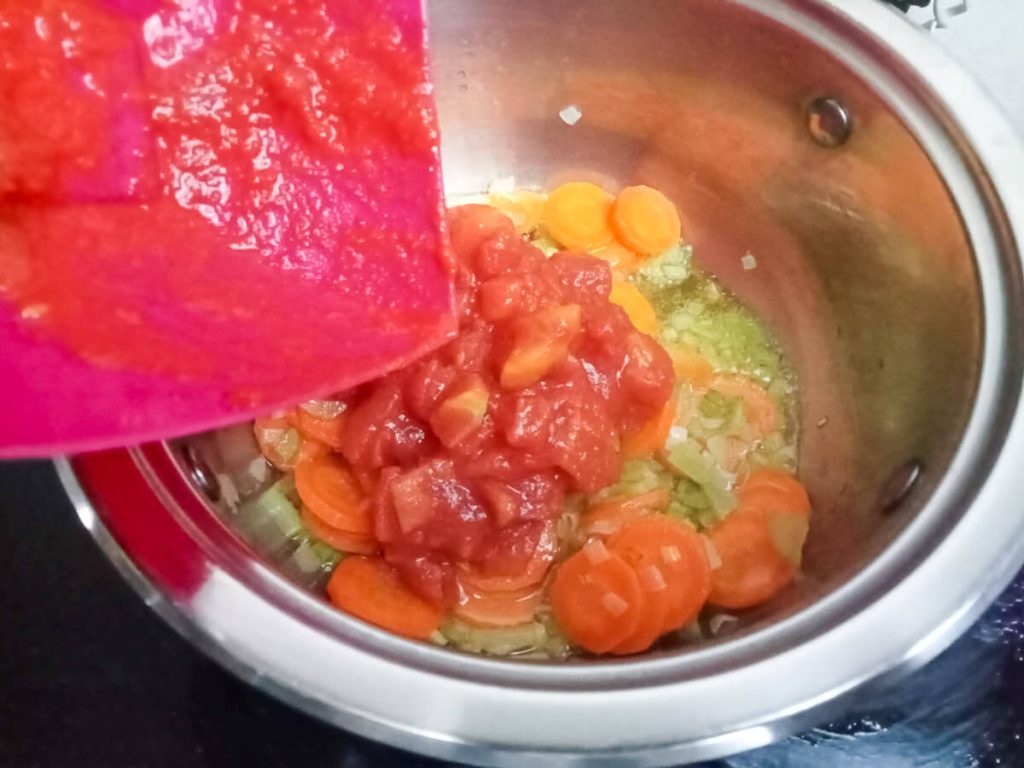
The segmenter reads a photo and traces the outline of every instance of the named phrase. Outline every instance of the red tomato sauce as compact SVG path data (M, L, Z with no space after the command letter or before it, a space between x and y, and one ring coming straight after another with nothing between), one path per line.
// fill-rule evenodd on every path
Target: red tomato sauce
M470 566L479 576L517 576L537 564L534 556L553 557L549 537L569 492L594 492L617 481L622 467L619 438L660 413L671 394L675 378L669 356L655 340L635 330L623 310L608 301L613 277L606 261L567 251L548 258L516 234L508 218L487 206L462 206L449 212L449 226L457 262L458 336L442 348L407 367L360 388L351 395L342 446L343 457L363 476L375 476L374 529L384 554L413 589L433 602L450 605L459 599L457 571Z
M410 258L412 252L445 255L436 126L417 25L418 4L401 0L290 0L2 0L0 9L0 299L13 302L33 326L97 364L213 382L244 399L255 381L291 396L357 357L378 368L382 353L406 360L421 351L418 339L437 340L451 325L450 263ZM398 8L416 8L407 19Z

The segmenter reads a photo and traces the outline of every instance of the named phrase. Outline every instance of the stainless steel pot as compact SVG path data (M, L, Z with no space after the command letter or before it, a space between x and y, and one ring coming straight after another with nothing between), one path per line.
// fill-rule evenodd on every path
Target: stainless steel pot
M62 477L84 523L153 607L201 648L243 677L330 722L411 750L471 762L505 765L590 759L613 764L652 765L718 756L761 745L812 722L841 695L889 671L914 667L933 657L975 618L1024 562L1024 414L1019 403L1024 373L1023 292L1019 240L1024 230L1024 155L1010 128L977 87L895 12L868 0L581 0L573 3L437 0L430 5L447 185L451 194L479 191L495 178L514 174L518 186L548 186L567 176L591 175L619 184L640 180L670 192L680 204L697 258L772 323L799 367L803 389L802 472L816 503L805 580L726 639L629 660L543 664L470 657L403 641L347 617L289 583L235 533L214 474L226 460L215 437L86 456L61 464ZM559 116L567 106L582 114L574 126ZM746 252L756 255L756 271L740 266Z

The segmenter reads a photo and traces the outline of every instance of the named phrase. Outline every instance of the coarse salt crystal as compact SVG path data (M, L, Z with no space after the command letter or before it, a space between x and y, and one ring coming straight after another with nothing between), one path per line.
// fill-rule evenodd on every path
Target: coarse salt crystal
M652 592L656 592L664 590L667 586L662 573L655 564L646 564L639 572L640 582L645 591Z
M563 122L570 126L577 124L582 117L582 113L579 108L574 105L569 105L563 109L558 113Z
M681 554L677 546L671 545L673 546L662 546L661 549L662 558L667 563L679 562L681 559Z
M717 635L725 626L738 622L738 617L727 614L716 614L709 619L708 624L709 633L713 636Z
M609 559L609 554L603 542L598 539L589 540L583 548L583 551L589 562L593 565L597 565Z
M620 596L612 592L606 592L602 598L602 604L609 614L615 617L621 616L628 610L629 606L627 602Z
M688 431L686 427L674 426L670 428L665 447L669 448L686 443L688 439Z
M587 531L596 535L607 536L617 533L621 528L621 524L613 520L597 520L588 526Z
M711 570L715 570L721 567L722 563L722 559L715 546L709 537L701 535L701 537Z

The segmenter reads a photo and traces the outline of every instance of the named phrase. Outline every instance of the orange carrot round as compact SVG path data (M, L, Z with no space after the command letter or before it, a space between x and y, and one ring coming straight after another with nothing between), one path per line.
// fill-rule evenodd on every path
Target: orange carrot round
M554 617L569 639L578 646L597 654L608 652L632 634L639 624L644 608L644 598L636 571L618 555L604 550L594 553L585 548L561 563L555 574L550 596Z
M608 262L614 271L622 275L628 275L634 273L639 267L641 263L641 258L631 250L617 242L612 242L593 252L593 255Z
M749 378L733 374L720 374L713 377L709 388L728 397L736 397L742 399L747 422L754 426L763 437L781 428L781 418L776 402L763 386Z
M277 468L283 471L291 470L299 458L302 441L299 432L293 428L287 415L259 418L254 421L253 431L259 448L264 457Z
M631 637L632 642L621 652L635 652L648 646L662 634L680 628L697 616L707 599L710 590L711 573L705 546L696 530L687 524L659 514L637 520L608 541L608 550L617 553L637 570L643 584L651 591L657 591L660 598L669 600L660 630L652 637ZM664 592L651 589L659 584L659 580L665 584ZM642 639L647 639L647 645L643 646Z
M652 188L643 185L627 187L621 191L614 202L611 219L614 232L620 243L640 254L659 254L674 246L681 238L681 222L675 205L662 193Z
M344 559L336 568L327 586L328 597L337 608L370 623L399 635L415 639L427 640L438 628L443 618L443 609L426 602L404 585L395 569L381 559L356 556Z
M773 540L766 516L754 507L742 507L735 510L709 532L709 537L722 563L712 573L709 602L720 607L737 610L753 607L769 600L792 580L796 569L778 550Z
M711 602L726 608L739 609L751 607L769 600L791 581L799 567L804 543L808 530L808 518L811 508L810 501L803 485L790 474L776 470L757 470L750 475L738 491L739 507L708 534L721 560L721 566L713 573Z
M580 529L588 535L603 536L615 534L624 526L646 515L663 512L669 507L670 495L668 489L660 488L639 495L614 498L592 505L580 517Z
M617 304L623 308L635 328L642 333L652 336L658 335L659 323L655 310L647 299L633 283L619 281L614 283L609 298L611 302Z
M372 536L355 534L328 526L304 507L300 510L300 516L303 524L313 537L344 553L367 555L375 554L379 548L378 544Z
M679 347L673 347L669 349L677 379L681 382L687 382L694 388L698 390L705 390L710 387L714 376L713 367L707 359L695 352Z
M564 247L571 250L590 251L606 245L615 239L609 221L609 217L614 197L596 185L584 182L570 182L557 187L548 197L544 210L544 217L551 236Z
M332 417L325 418L314 415L302 407L298 407L289 413L289 421L304 437L318 441L336 451L340 451L343 437L346 418L346 413L341 413Z
M741 505L748 506L756 506L768 512L784 512L807 515L811 512L810 500L804 486L793 475L780 470L760 469L752 472L739 489L738 494Z
M358 536L368 536L372 534L373 526L369 502L358 483L341 458L335 455L326 455L307 461L300 462L295 469L296 490L304 505L327 526Z
M675 396L669 398L661 412L641 426L638 431L623 435L621 442L621 451L624 458L629 459L648 457L663 449L675 420L677 410Z

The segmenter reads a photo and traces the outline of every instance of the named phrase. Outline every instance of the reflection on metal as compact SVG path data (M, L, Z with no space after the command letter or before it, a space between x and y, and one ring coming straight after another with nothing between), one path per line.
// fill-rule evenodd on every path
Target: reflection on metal
M852 129L852 123L849 113L842 103L837 99L829 97L821 97L813 101L808 107L807 113L809 130L812 137L819 145L828 148L836 148L846 143L850 136Z
M185 445L182 449L182 459L192 484L212 502L218 502L221 497L221 489L218 480L204 459L200 458L192 445Z
M916 485L923 470L923 466L921 462L915 459L911 459L895 471L890 479L883 487L879 499L880 512L884 515L890 515L896 512Z

